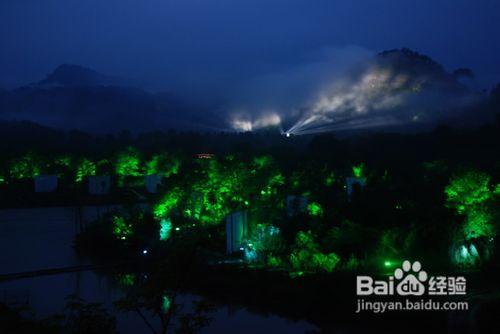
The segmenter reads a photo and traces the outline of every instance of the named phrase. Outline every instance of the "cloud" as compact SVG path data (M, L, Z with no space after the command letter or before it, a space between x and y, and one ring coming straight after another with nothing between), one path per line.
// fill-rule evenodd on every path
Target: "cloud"
M235 122L235 118L240 121L244 119L251 123L250 119L257 117L269 117L273 115L275 121L278 117L282 120L299 116L302 108L311 104L316 97L317 93L329 85L333 79L347 76L349 71L355 66L365 62L373 55L372 51L356 46L350 46L341 48L322 48L314 52L305 55L300 63L283 69L254 77L233 89L228 96L228 102L220 109L228 114L228 122L234 130L238 130L242 123ZM246 131L251 127L247 126Z

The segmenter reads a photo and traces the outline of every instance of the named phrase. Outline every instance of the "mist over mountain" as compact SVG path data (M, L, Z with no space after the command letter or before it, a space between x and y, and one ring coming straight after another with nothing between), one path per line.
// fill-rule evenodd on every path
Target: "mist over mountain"
M327 59L299 69L299 75L292 71L269 77L268 83L263 81L263 97L267 91L274 93L273 98L267 98L267 105L253 95L255 101L235 107L231 123L234 129L241 130L257 129L271 120L280 119L285 132L297 135L323 132L370 129L414 130L424 130L441 123L447 123L463 126L474 126L492 119L491 114L487 115L482 109L488 98L486 93L473 90L460 81L464 76L473 77L472 71L464 68L449 73L441 64L427 56L406 48L390 50L368 55L362 50L336 50ZM291 87L289 94L284 94L279 87ZM294 101L294 105L286 104L287 100ZM356 62L348 61L357 58ZM298 86L302 90L293 89Z
M461 75L473 75L472 71L465 68L450 74L437 62L426 56L407 49L396 49L382 52L374 56L357 56L351 51L325 59L306 67L289 69L286 73L278 73L258 81L249 81L248 85L241 88L242 94L228 94L227 100L217 104L195 103L196 95L181 97L169 92L153 93L133 85L130 80L104 74L82 66L69 64L60 65L43 80L11 90L0 90L0 120L29 120L43 125L64 129L77 129L97 133L116 133L125 129L137 132L171 129L209 131L249 131L272 126L283 126L296 123L297 132L310 133L318 130L336 130L391 127L397 124L401 129L429 127L448 122L463 125L474 125L493 119L494 108L488 106L487 94L472 91L458 80ZM333 125L332 129L323 127Z

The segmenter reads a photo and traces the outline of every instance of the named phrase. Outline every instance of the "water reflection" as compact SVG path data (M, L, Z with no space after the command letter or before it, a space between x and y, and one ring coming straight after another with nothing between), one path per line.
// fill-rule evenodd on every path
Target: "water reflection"
M131 288L145 278L139 274L121 274L113 278L89 271L79 272L0 282L0 302L13 303L27 303L40 318L62 312L66 303L65 298L69 295L75 294L86 301L102 303L117 319L118 330L122 333L141 333L149 331L147 323L156 330L162 328L161 314L176 306L177 311L169 325L177 327L182 325L180 319L189 320L185 315L197 314L193 304L205 300L199 296L184 293L176 295L158 293L153 300L158 300L160 313L152 307L141 307L141 312L118 310L115 301L126 300L127 285ZM90 261L79 258L72 247L74 235L78 230L78 225L81 220L88 221L109 210L117 207L86 207L79 211L74 208L49 208L0 210L0 243L2 250L0 257L0 274L87 264ZM273 315L266 316L254 314L245 309L227 305L218 305L215 309L205 312L204 317L210 320L200 332L205 333L235 332L242 333L269 332L278 333L303 333L315 327L305 321L291 322L284 318ZM171 304L166 308L165 297Z

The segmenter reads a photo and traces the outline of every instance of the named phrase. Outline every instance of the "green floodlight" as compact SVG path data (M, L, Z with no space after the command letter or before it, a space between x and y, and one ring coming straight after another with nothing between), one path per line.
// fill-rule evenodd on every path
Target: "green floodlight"
M384 263L384 267L386 268L390 268L394 266L396 264L393 261L389 260L385 260Z

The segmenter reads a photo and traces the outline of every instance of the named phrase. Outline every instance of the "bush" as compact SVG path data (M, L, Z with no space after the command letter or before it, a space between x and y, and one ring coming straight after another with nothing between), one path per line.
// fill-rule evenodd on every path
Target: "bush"
M340 261L340 259L338 255L332 252L327 254L320 252L318 245L314 239L314 237L310 231L305 232L301 231L297 234L294 249L290 256L290 262L293 269L299 271L321 271L332 272Z

